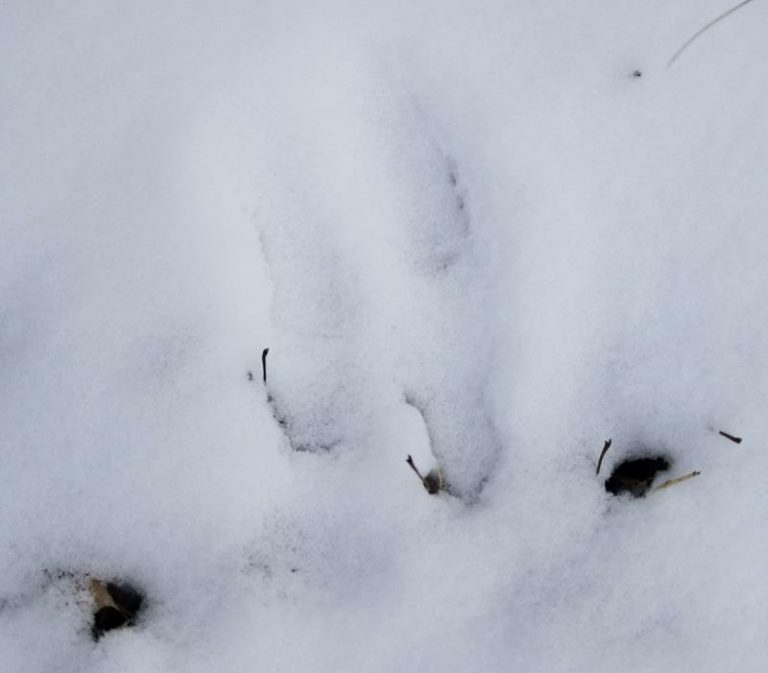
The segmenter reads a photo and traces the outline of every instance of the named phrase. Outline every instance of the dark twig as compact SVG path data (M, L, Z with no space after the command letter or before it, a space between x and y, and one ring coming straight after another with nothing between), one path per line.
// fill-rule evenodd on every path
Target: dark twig
M716 24L752 1L753 0L743 0L743 1L720 15L708 23L698 31L690 38L676 51L667 64L668 69L692 43L705 32Z
M723 431L719 431L719 434L735 443L739 444L742 442L742 438L738 437L735 436Z
M420 472L417 467L416 467L411 455L408 455L406 461L408 464L414 471L417 475L421 481L423 484L424 482L424 478Z
M408 464L414 471L422 482L422 484L429 494L434 495L438 493L442 490L449 490L443 477L441 470L437 468L433 469L425 476L422 475L416 466L411 456L409 454L406 460Z
M263 379L263 383L266 384L267 380L267 372L266 361L267 355L269 351L269 348L265 348L262 353L262 363Z
M612 441L611 439L606 440L603 448L599 458L596 470L596 476L599 474L604 457L611 445Z

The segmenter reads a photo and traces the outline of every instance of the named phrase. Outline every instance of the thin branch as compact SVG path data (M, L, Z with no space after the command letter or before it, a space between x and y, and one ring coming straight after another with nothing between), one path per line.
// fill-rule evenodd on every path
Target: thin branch
M674 479L667 480L663 483L654 489L654 491L662 490L671 486L688 480L701 474L701 471L693 471L685 475Z
M612 441L611 439L606 440L603 448L599 458L596 470L596 476L599 474L604 457L611 445Z
M408 455L406 461L414 471L417 475L423 484L424 484L424 478L420 472L417 467L416 467L411 455Z
M269 348L265 348L262 353L262 363L263 379L263 383L266 384L267 380L267 370L266 361L267 355L269 351Z
M719 434L735 443L739 444L742 442L742 438L738 437L735 436L723 431L719 431Z
M698 31L679 48L670 59L667 64L668 69L692 43L705 32L716 24L752 1L753 0L743 0L743 1L720 15L716 18L708 23Z

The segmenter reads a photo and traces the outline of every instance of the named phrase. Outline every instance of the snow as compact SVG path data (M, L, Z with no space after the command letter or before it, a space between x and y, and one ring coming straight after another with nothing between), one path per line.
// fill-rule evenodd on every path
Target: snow
M768 660L765 458L766 339L768 123L762 70L768 7L752 2L705 33L668 69L667 61L688 38L729 6L711 0L519 3L399 2L130 2L6 0L0 4L0 387L0 670L17 672L466 671L763 671ZM87 598L65 572L123 579L144 589L147 606L137 625L91 640ZM672 461L669 477L701 469L701 476L637 500L606 494L603 481L624 456L660 452ZM423 472L439 465L455 495L428 496L404 461L410 453ZM593 471L607 438L614 440L599 478ZM268 382L261 384L261 352L269 346ZM719 429L745 437L738 446L717 434Z

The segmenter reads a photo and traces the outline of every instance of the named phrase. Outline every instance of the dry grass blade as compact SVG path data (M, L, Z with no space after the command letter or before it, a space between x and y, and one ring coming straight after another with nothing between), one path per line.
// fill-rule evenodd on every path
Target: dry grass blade
M705 32L722 20L735 12L752 1L753 0L743 0L743 1L720 15L708 23L698 31L681 46L670 59L667 64L668 69L692 43Z
M701 471L693 471L685 475L674 479L670 479L666 481L653 490L656 491L664 489L676 484L678 484L688 480L701 474Z

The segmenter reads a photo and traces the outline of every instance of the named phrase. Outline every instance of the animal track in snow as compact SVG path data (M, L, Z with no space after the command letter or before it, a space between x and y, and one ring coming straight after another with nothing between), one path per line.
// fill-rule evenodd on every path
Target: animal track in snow
M416 173L429 182L417 195L410 191L412 209L401 238L402 262L407 275L403 280L411 299L411 311L407 317L409 329L402 348L413 352L403 356L402 382L408 402L420 411L427 429L432 451L456 494L468 501L475 500L494 469L501 451L501 444L491 416L486 389L492 345L488 342L487 327L493 307L487 304L485 290L488 283L484 270L484 260L475 240L459 165L427 135L409 144L411 155L406 156L418 169Z
M475 235L476 222L470 217L467 181L458 161L435 138L424 115L409 110L393 113L394 125L381 130L379 145L357 147L344 129L334 129L349 142L350 158L340 165L328 157L328 166L340 169L338 174L324 172L325 166L312 165L314 184L302 192L286 189L284 202L267 215L261 238L273 286L271 351L268 401L293 450L320 451L342 446L360 448L388 419L381 414L393 390L406 390L424 418L434 455L457 494L468 502L474 500L494 469L501 450L486 391L492 348L487 332L496 308L488 303L486 265ZM361 171L348 170L357 152Z
M275 418L295 451L324 451L353 440L361 428L358 421L363 393L361 368L354 363L362 318L362 295L355 281L355 264L338 240L334 225L303 212L292 220L283 221L263 232L262 241L273 283L273 322L276 331L271 344L267 397Z

